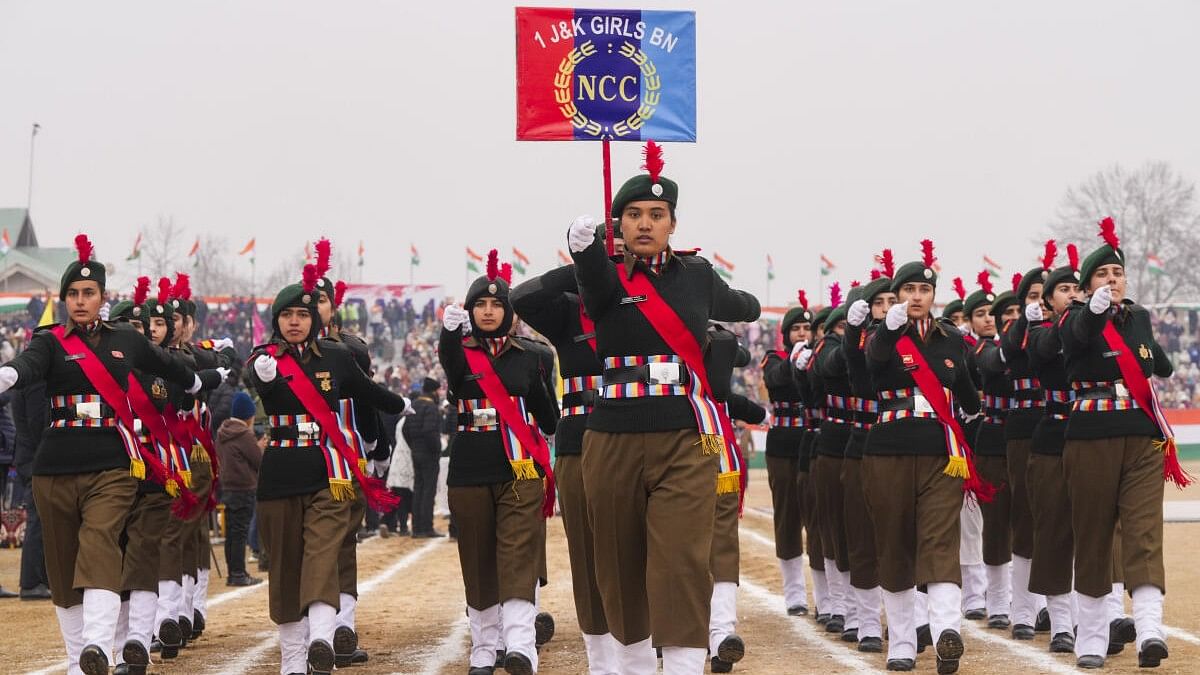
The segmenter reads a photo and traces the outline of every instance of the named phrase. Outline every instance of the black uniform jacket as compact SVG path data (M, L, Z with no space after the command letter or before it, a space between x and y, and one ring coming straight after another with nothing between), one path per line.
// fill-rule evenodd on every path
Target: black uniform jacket
M815 370L820 378L826 396L840 397L847 403L840 405L825 405L825 418L821 424L817 444L818 453L824 456L843 457L851 433L853 414L848 405L851 389L849 374L841 336L833 331L826 333L812 358L816 361Z
M1012 394L1011 381L1008 377L1005 364L1001 357L1000 346L994 338L981 338L967 363L977 370L982 380L982 390L985 395L997 396L1000 402L995 406L984 405L985 417L992 418L982 420L972 446L976 454L983 456L1006 456L1006 443L1004 424L1008 414L1007 400Z
M1026 338L1028 322L1023 313L1018 319L1006 322L999 332L1000 346L1004 355L1009 377L1013 384L1012 398L1018 400L1040 400L1044 397L1040 388L1032 390L1022 387L1019 391L1015 385L1018 380L1024 380L1035 376L1027 352ZM1043 407L1013 407L1009 410L1004 427L1006 440L1022 440L1032 438L1034 431L1044 412Z
M1042 384L1043 390L1065 392L1071 390L1067 376L1057 321L1043 321L1029 326L1026 352L1033 372ZM1051 412L1069 415L1070 403L1048 403L1047 413L1041 417L1034 431L1032 452L1040 454L1061 456L1063 450L1067 420L1053 418Z
M773 351L769 351L762 362L763 378L771 403L789 403L800 408L796 412L802 415L805 404L797 381L793 374L794 370L788 356L781 356ZM803 427L782 427L772 426L767 433L765 455L770 456L793 458L798 457L805 431Z

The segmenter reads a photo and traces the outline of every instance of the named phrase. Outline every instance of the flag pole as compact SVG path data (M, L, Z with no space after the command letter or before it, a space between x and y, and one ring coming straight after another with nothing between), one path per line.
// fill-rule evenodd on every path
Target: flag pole
M614 255L614 246L613 223L611 216L612 193L610 139L606 137L602 141L602 155L604 198L604 214L606 241L606 251L609 256Z
M27 205L26 210L28 213L31 209L34 174L35 140L40 128L40 124L34 123L31 130L29 158L28 183L27 196Z

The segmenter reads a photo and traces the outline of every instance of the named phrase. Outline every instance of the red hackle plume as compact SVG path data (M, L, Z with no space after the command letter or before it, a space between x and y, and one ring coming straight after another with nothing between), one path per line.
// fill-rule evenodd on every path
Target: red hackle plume
M1068 244L1067 248L1068 260L1070 266L1074 271L1078 272L1079 268L1079 252L1077 246L1074 244Z
M921 240L922 256L924 266L931 269L937 259L934 254L934 243L929 239Z
M150 278L146 276L142 276L138 278L133 297L133 304L139 306L146 302L150 288Z
M1120 241L1115 231L1115 223L1111 217L1107 217L1099 222L1100 232L1100 237L1114 250L1119 249Z
M491 249L488 254L486 270L486 274L489 281L494 281L499 273L498 253L496 249Z
M90 261L94 254L94 248L86 234L80 234L75 237L75 246L78 253L78 261L82 263Z
M161 277L158 282L158 288L157 303L160 305L166 305L170 299L172 291L172 285L168 277Z
M860 286L862 284L857 280L853 280L850 287L853 288Z
M808 310L808 304L805 290L797 290L797 299L798 303L803 309Z
M665 164L662 152L662 147L657 144L652 140L648 140L643 150L644 162L642 168L648 171L650 175L651 183L657 183Z
M965 299L967 292L961 277L955 277L953 281L953 289L960 301Z
M331 268L331 242L326 238L322 237L315 245L316 259L315 265L318 278L325 277Z
M985 269L978 274L977 279L978 284L985 294L993 294L993 287L990 276L990 273Z
M877 280L883 276L883 273L878 269L872 269L870 275L871 281Z
M1014 273L1012 280L1012 289L1013 293L1017 293L1019 287L1023 277L1022 273Z
M830 307L836 307L840 305L842 300L841 288L839 282L833 282L830 287Z
M512 281L512 265L506 261L501 266L498 276L511 286Z
M177 273L175 283L172 290L172 295L175 299L186 300L190 300L191 296L190 279L189 275L182 273Z
M894 275L895 267L892 249L884 249L881 254L880 259L883 275L892 278ZM932 243L930 243L930 251L932 251Z
M335 309L342 305L347 288L346 282L342 280L338 280L335 285L334 303L333 304Z
M315 290L320 277L314 264L308 264L303 267L302 286L305 293L311 293Z
M1053 269L1054 262L1058 251L1055 240L1051 239L1045 242L1044 255L1042 259L1042 265L1044 270L1049 270Z

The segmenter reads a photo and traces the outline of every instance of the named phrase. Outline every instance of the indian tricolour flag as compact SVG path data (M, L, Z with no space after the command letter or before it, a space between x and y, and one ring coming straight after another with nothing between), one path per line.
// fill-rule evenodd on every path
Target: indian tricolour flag
M520 274L524 275L530 263L530 259L521 251L514 246L512 249L513 258L513 269Z
M772 256L769 254L766 256L767 260L767 280L772 282L775 278L774 264Z
M718 253L714 253L713 257L714 267L715 271L723 278L727 281L731 280L735 265L727 259L723 257Z
M410 242L410 265L415 266L420 266L420 257L419 252L415 244Z
M469 247L466 247L466 266L467 270L476 273L480 273L483 268L479 265L484 262L484 257L474 251Z
M1162 260L1154 254L1147 254L1147 271L1152 274L1157 275L1165 275L1166 273L1165 267Z
M0 254L6 255L11 249L11 243L8 230L6 227L0 235ZM140 234L139 239L140 241Z
M999 276L1002 270L1002 266L985 254L982 259L986 269L991 276Z
M820 259L821 266L820 271L821 276L829 276L836 267L835 263L822 253Z

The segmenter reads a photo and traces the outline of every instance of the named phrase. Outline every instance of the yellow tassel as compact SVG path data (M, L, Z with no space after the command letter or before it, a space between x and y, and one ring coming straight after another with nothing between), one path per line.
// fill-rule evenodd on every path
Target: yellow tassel
M717 476L716 491L717 495L735 493L740 491L740 471L731 471L722 473Z
M184 470L178 472L183 481L184 486L190 489L192 486L192 472L189 470Z
M168 479L164 487L166 492L173 498L179 496L179 486L175 479L171 478L173 479Z
M209 463L209 458L202 444L195 444L192 448L190 458L192 462L196 462Z
M363 458L358 458L358 464L360 471L365 475L367 468L367 459Z
M951 456L947 465L943 472L947 475L963 479L968 479L970 475L965 457L961 457Z
M329 479L329 485L332 497L336 501L351 501L355 499L355 493L351 481L343 479Z
M725 442L723 436L716 434L700 434L699 444L701 445L703 455L707 455L718 454L724 451L725 447Z
M130 470L130 475L140 480L145 480L146 476L146 469L144 460L137 458L131 459Z
M537 473L536 468L532 459L523 459L521 460L510 460L511 465L515 480L535 480L541 478Z

